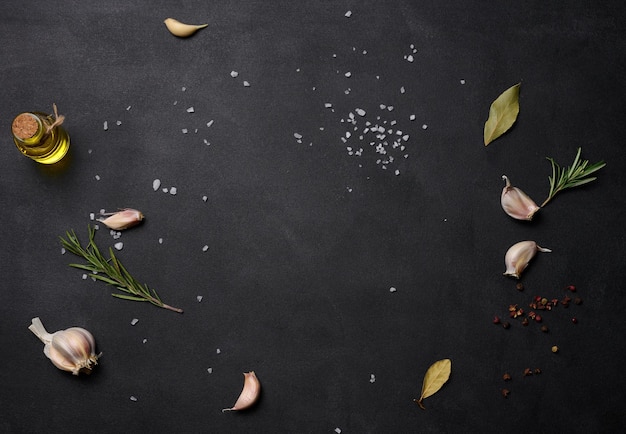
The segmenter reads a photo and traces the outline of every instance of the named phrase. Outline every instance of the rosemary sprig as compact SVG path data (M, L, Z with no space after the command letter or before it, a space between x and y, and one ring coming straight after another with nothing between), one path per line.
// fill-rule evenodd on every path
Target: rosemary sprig
M551 157L545 157L551 162L552 168L552 176L549 176L550 187L550 191L548 196L541 206L543 207L559 192L565 189L575 187L589 183L598 178L588 176L606 166L606 162L602 161L589 165L589 161L580 158L581 150L579 146L576 156L572 165L566 168L561 168Z
M88 226L89 240L87 246L83 248L78 238L73 230L66 232L67 240L60 236L60 241L65 249L70 252L85 259L89 263L83 264L68 264L72 267L88 271L90 277L116 287L122 293L112 293L111 295L118 298L126 300L148 302L159 307L177 312L182 314L182 309L176 308L163 303L154 289L150 289L146 284L141 284L136 280L132 276L126 269L115 255L112 248L109 248L110 259L104 257L97 246L94 240L95 232L95 228L90 225Z

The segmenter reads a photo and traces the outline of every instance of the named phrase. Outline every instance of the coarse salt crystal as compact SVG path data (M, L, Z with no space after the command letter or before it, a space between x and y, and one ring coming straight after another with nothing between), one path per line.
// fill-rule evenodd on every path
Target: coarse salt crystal
M123 246L123 243L122 242L118 242L114 244L114 247L118 250L122 250Z
M186 128L184 128L181 130L183 134L187 134L188 133L188 129Z
M208 198L205 194L202 198L203 201L206 202L207 202Z
M95 219L95 215L94 213L90 213L89 216L90 220L94 221L93 220Z
M428 127L428 125L427 124L423 124L422 127L422 129L426 130Z
M158 241L159 244L163 244L163 238L159 238Z
M414 61L414 57L412 55L408 55L406 58L406 59L408 62L412 62Z
M190 107L185 110L189 113L193 113L195 112L194 107Z
M152 185L154 191L156 191L160 188L161 184L161 183L160 179L154 179Z
M213 125L214 121L215 120L211 120L207 123L207 127L211 127Z
M169 189L167 187L163 187L165 188L162 188L162 192L164 193L168 193Z
M360 108L358 108L355 110L358 115L362 117L366 115L366 111Z
M175 187L170 187L170 190L169 191L171 195L176 195L177 193L177 188Z
M142 343L146 344L148 341L145 337L142 341Z
M119 120L117 122L116 120L116 125L119 126L123 123Z
M347 76L348 78L351 77L352 73L351 75L351 72L347 72L344 74L346 78Z
M239 74L238 72L233 70L234 71L231 71L230 75L232 78L236 78Z
M88 276L86 275L88 274L83 273L82 275L82 279L85 280L86 280Z
M220 354L221 352L221 351L218 347L216 350L216 354Z
M338 434L339 434L343 431L338 427L336 427L334 431Z
M347 18L351 17L352 13L353 12L349 10L345 13L345 17L349 17Z
M128 111L130 111L131 107L130 105L125 109Z
M140 321L137 318L133 318L130 323L132 325L130 326L134 326Z
M105 131L108 130L108 123L109 122L105 121L104 120L103 127Z
M400 89L400 93L403 94L405 93L405 89L403 85Z
M199 294L196 298L198 302L201 302L203 298L204 297L200 295Z
M415 114L411 114L409 118L411 121L414 121L416 118Z
M400 172L397 168L395 171L395 175L397 176L401 173Z
M247 81L243 81L243 86L246 87L250 87L250 83Z
M204 245L202 249L203 252L205 252L209 250L209 246L208 245Z
M370 374L370 383L374 383L376 379L374 374Z
M181 87L181 91L184 92L186 91L186 87L182 86L184 87Z
M460 84L464 85L466 82L464 79L461 79L460 82Z
M96 175L94 176L95 180L99 181L101 179L99 175Z
M66 252L66 249L65 248L61 248L61 253L63 256Z
M388 291L392 293L397 291L398 290L394 287L390 287L389 289L390 290Z
M138 398L134 396L130 396L130 397L129 399L134 402L137 402Z
M327 108L332 108L332 104L327 102L327 103L324 104L324 107Z
M301 139L303 136L299 133L295 133L293 134L296 139Z
M213 370L213 368L209 367L208 369L207 367L207 372L210 374L212 374Z

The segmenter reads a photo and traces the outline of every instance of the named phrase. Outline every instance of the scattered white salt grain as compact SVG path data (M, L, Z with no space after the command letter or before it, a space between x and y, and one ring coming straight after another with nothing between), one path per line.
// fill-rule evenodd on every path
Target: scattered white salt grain
M203 298L204 297L200 295L199 294L196 298L198 302L201 302Z
M211 127L213 125L214 121L215 120L211 120L207 123L207 127Z
M296 139L301 139L303 136L299 133L295 133L293 134Z
M387 110L389 111L393 111L394 107L395 106L387 106Z
M411 121L414 121L416 118L415 114L411 114L409 118Z
M233 78L236 78L239 74L238 72L233 70L233 71L230 72L230 76Z
M348 78L351 77L352 73L351 75L351 72L347 72L344 74L346 78L347 76Z
M90 220L94 221L93 220L95 219L95 215L94 213L90 213L89 216Z
M160 179L154 179L152 185L154 191L157 191L160 187L161 183Z
M159 244L163 244L163 238L159 238L158 241Z
M382 110L386 109L386 105L385 104L381 104L380 103L379 108Z
M170 190L169 191L171 195L176 195L177 193L177 188L175 187L170 187Z
M88 154L92 154L93 150L92 152L92 149L88 149Z
M324 107L327 108L332 108L332 104L327 102L327 103L324 104Z
M346 188L348 192L352 192L354 190L350 187L346 187Z
M96 175L94 176L95 180L99 181L101 179L99 175Z
M400 175L400 172L397 168L395 171L395 175L397 176Z
M184 87L181 87L181 91L184 92L186 91L186 87L182 86Z
M203 252L205 252L209 250L209 246L208 245L204 245L202 249Z
M116 125L119 126L123 123L119 120L117 122L116 120Z
M183 134L187 134L188 133L188 129L186 128L184 128L181 130Z
M103 128L105 131L108 130L108 122L106 121L104 121L103 126Z
M243 86L246 87L250 87L250 83L247 81L243 81Z
M461 79L460 82L460 84L464 85L466 82L464 79Z
M130 396L130 397L129 399L134 402L137 402L138 398L134 396Z
M146 344L148 341L145 337L142 341L142 343Z
M345 13L345 17L349 17L347 18L351 17L352 13L353 12L349 10Z
M203 141L205 145L209 146L212 144L206 139L203 140Z
M427 124L423 124L422 127L423 130L425 130L429 127L428 126Z
M367 53L367 50L363 50L362 53L364 55L368 54Z
M205 194L202 198L203 201L206 202L207 202L208 198Z
M389 289L390 290L388 291L392 293L397 291L398 290L394 287L390 287Z
M405 89L403 85L400 89L400 93L403 94L405 93Z
M176 99L173 103L173 105L177 105L178 101Z
M358 115L362 117L366 115L366 111L360 108L358 108L355 110Z
M194 107L190 107L185 110L189 113L193 113L195 112Z
M221 352L221 351L218 347L216 350L216 354L220 354Z
M334 431L338 434L340 434L342 431L338 426Z
M85 280L86 280L88 276L86 275L88 274L83 273L82 275L82 279Z
M133 318L130 323L132 325L130 326L134 326L140 321L137 318Z
M212 374L213 370L213 368L209 367L208 369L207 367L207 372L210 374Z
M376 380L375 376L374 374L370 374L370 383L374 383Z
M414 59L413 55L408 55L406 58L407 61L409 62L413 62L414 60Z
M118 250L122 250L123 248L123 242L118 242L114 244L114 247Z
M63 256L66 252L66 249L65 248L61 248L61 253Z

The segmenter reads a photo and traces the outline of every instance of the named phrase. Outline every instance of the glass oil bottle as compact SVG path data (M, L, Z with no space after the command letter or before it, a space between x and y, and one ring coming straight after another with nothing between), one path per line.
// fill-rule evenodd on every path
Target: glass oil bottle
M21 152L28 157L39 163L46 164L52 164L57 162L63 158L69 150L70 142L69 135L61 125L63 121L64 117L57 114L56 104L54 107L54 115L38 112L27 112L19 114L13 121L12 126L12 131L14 143Z

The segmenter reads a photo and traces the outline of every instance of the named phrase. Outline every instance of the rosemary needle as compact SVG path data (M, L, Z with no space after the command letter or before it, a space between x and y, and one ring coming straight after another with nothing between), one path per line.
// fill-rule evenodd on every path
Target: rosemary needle
M563 168L550 157L546 157L550 162L552 166L552 176L549 176L550 187L550 191L546 200L542 203L541 207L543 207L559 192L565 189L575 187L589 183L597 179L596 177L590 177L591 174L605 167L606 163L602 161L589 165L589 161L580 158L581 152L581 148L579 147L574 161L570 167Z
M146 284L140 284L126 269L115 255L112 248L109 248L109 252L110 258L105 258L100 251L94 240L95 232L95 228L90 225L88 227L89 237L89 241L86 247L82 247L81 243L73 230L66 232L67 240L60 236L60 241L65 249L73 254L83 258L89 263L83 264L68 264L72 267L88 271L90 277L116 287L122 293L111 293L112 296L126 300L148 302L158 307L182 313L183 310L163 303L154 289L150 289Z

